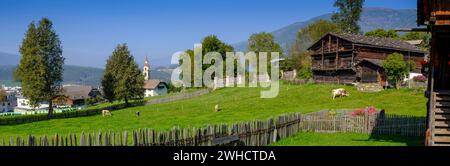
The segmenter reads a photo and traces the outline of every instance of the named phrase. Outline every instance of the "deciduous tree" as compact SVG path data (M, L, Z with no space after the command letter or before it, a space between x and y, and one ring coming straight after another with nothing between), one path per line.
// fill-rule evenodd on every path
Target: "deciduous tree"
M268 65L267 71L270 77L271 67L271 61L272 57L271 56L271 52L278 52L281 58L283 55L283 50L279 44L275 42L273 35L269 33L263 32L259 33L256 33L251 35L248 40L248 47L247 51L251 51L255 52L257 56L257 61L258 63L257 70L260 75L259 64L260 63L259 58L259 53L262 52L267 52L267 67Z
M343 32L356 34L361 33L360 27L358 23L361 15L364 2L364 0L336 0L333 6L338 8L338 12L334 13L332 17L333 22L336 23Z
M298 70L298 76L301 78L311 78L312 76L310 55L307 51L307 49L313 42L317 41L326 34L331 32L332 33L336 33L340 32L339 27L335 24L329 21L323 20L319 20L315 22L302 29L298 32L296 40L294 44L290 47L289 54L289 59L294 69Z
M225 43L218 38L218 37L214 35L210 35L203 38L201 43L202 45L202 59L204 59L207 53L211 52L215 52L219 53L224 61L224 65L225 64L227 59L226 54L228 52L234 52L234 48L230 45ZM194 85L194 60L195 60L194 56L194 51L193 49L189 49L185 51L190 57L191 63L191 85ZM215 61L211 64L203 64L203 62L198 62L202 64L202 73L208 68L213 65L214 65ZM184 63L180 60L180 65ZM224 66L224 74L226 69Z
M394 53L389 55L382 65L384 70L387 75L388 79L394 82L395 83L395 87L398 89L400 88L400 84L402 80L408 72L408 66L406 62L404 61L404 57L402 54L398 53Z
M365 36L380 37L390 38L394 38L396 39L400 37L396 31L394 30L389 30L387 31L383 29L375 29L377 30L370 31L366 33L365 32Z

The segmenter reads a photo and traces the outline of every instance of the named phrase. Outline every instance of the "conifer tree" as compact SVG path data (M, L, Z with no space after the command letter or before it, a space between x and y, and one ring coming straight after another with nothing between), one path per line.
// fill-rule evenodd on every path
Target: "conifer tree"
M30 104L37 107L41 101L47 101L49 105L48 117L51 118L53 114L53 99L59 95L60 95L62 89L64 57L62 55L62 47L58 36L53 28L52 22L46 18L42 18L37 26L37 28L33 21L29 26L19 51L22 56L19 64L14 74L16 80L21 81L22 87L23 95L30 100Z
M139 67L128 49L128 47L125 43L117 46L112 54L107 61L104 75L102 80L102 84L105 98L111 102L114 100L124 100L127 105L129 100L136 99L142 99L144 95L144 77L139 69Z

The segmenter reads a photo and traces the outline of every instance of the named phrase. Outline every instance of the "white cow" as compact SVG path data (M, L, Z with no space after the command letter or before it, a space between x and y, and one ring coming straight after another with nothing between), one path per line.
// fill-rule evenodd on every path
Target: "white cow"
M332 90L332 98L335 99L337 97L347 97L349 96L348 92L344 89L342 88L338 88L340 89L336 89Z
M108 116L112 116L111 112L108 110L102 110L102 115L103 117Z
M214 108L216 112L218 112L222 110L219 108L219 104L216 104Z

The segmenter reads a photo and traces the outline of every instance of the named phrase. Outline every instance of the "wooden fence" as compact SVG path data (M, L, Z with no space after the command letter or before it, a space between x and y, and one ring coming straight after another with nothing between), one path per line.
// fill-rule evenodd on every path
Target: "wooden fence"
M355 133L378 134L412 136L424 136L426 125L426 118L407 115L384 114L384 112L368 113L354 116L348 111L342 110L340 111L335 111L336 113L331 115L329 111L324 111L307 114L303 116L301 120L302 126L302 131L323 132L344 132Z
M382 113L376 113L353 116L346 112L339 112L331 115L329 111L322 111L303 115L296 113L284 115L266 120L232 124L223 124L198 128L186 129L174 128L169 131L158 131L151 129L141 129L128 132L127 131L121 132L102 131L89 133L58 135L38 137L30 135L26 138L20 137L6 139L2 139L1 145L6 146L130 146L204 146L227 145L258 146L265 146L284 138L291 136L300 132L340 132L381 134L411 136L423 136L425 132L425 117L419 117L396 115L390 115Z

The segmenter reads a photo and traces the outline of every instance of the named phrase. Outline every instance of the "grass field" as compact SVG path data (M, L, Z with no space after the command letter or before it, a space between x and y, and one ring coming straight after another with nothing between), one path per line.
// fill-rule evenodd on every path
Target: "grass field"
M344 133L301 133L291 137L278 141L271 146L423 146L424 138L420 137L405 137L399 136L377 135L364 134Z
M353 108L372 106L385 109L387 113L425 116L426 112L425 102L427 101L422 92L417 92L410 90L388 90L377 93L365 93L357 92L355 88L350 86L328 85L292 85L282 84L280 88L280 92L278 97L270 99L264 99L260 98L260 88L230 88L220 89L206 95L190 99L168 103L146 106L141 106L115 111L112 117L95 116L64 119L58 119L17 125L5 126L0 126L0 138L8 137L23 136L30 134L39 136L46 135L74 133L78 133L92 131L104 130L121 131L142 128L153 128L159 130L166 130L175 126L182 127L200 127L209 124L230 123L260 119L265 119L285 113L296 112L316 112L324 109ZM350 97L332 100L330 94L331 90L338 87L343 87L349 90ZM214 112L214 105L220 104L221 112ZM139 118L135 117L135 111L140 111L141 115Z

